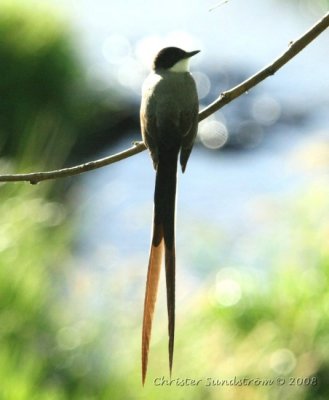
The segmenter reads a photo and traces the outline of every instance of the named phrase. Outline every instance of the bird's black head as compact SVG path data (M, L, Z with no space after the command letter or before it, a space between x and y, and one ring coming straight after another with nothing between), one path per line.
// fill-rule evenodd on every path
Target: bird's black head
M199 53L199 50L195 51L187 52L177 47L166 47L159 51L159 52L156 56L153 63L153 69L155 70L168 69L172 67L178 62L184 59L185 59L189 58L198 53Z

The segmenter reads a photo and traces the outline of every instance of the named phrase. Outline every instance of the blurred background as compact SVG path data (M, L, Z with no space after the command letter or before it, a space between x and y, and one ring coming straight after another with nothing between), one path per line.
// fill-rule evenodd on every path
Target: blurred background
M21 183L0 185L0 356L1 398L8 400L124 399L327 399L329 367L329 250L328 245L329 223L329 75L328 62L329 32L324 33L275 75L200 124L198 139L184 177L179 172L177 224L177 326L173 378L201 380L197 386L159 385L157 378L168 378L166 305L163 275L157 306L146 387L142 389L140 366L141 321L151 228L154 173L147 152L81 176L33 186ZM155 53L163 46L174 45L190 50L201 49L201 53L191 61L191 70L197 82L201 108L275 59L328 10L328 0L258 0L221 2L215 0L145 1L110 2L103 0L0 0L0 174L54 169L94 159L128 148L134 140L140 140L139 119L140 88ZM221 385L221 379L245 378L273 379L273 384ZM282 386L276 383L279 376L287 380Z

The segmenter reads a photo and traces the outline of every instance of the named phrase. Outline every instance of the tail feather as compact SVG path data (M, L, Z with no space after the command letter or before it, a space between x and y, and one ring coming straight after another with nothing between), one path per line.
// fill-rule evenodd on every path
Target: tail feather
M169 351L169 362L170 376L172 372L174 346L175 324L175 213L177 165L178 153L173 152L164 156L162 160L160 157L160 168L159 175L162 180L164 189L164 193L158 193L162 197L158 200L162 205L160 217L163 222L164 232L165 254L166 286L167 290L168 333L169 337L168 349Z
M176 180L178 151L159 153L159 163L157 169L154 199L154 216L153 235L149 263L145 297L144 310L142 340L142 381L144 386L146 376L150 341L153 317L158 287L163 251L165 251L165 262L167 294L168 325L169 343L169 366L171 375L173 361L175 320L175 212Z
M166 245L165 250L165 263L166 275L167 297L168 323L169 345L168 343L169 355L169 361L170 377L172 372L173 359L174 347L175 323L175 248L169 249Z
M163 234L161 225L154 226L154 230L152 244L150 254L148 270L144 306L143 326L142 335L142 382L144 386L147 370L149 349L153 318L156 300L157 296L160 273L163 254ZM154 237L156 239L157 245L154 244Z

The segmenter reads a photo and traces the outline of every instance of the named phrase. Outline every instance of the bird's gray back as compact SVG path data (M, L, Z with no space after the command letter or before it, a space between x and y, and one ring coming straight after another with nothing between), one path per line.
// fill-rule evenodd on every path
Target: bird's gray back
M142 133L145 144L149 149L154 162L157 154L160 148L180 147L187 148L192 147L195 137L197 129L198 100L195 82L190 73L165 72L161 74L157 73L151 73L144 83L143 88L141 111L140 115L141 119Z

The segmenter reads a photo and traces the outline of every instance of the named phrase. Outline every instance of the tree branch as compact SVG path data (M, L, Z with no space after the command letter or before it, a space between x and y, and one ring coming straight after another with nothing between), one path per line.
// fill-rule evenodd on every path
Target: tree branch
M268 77L274 74L284 65L294 57L324 31L329 25L329 12L303 35L296 40L289 43L289 49L286 51L272 63L254 75L233 88L222 93L220 97L199 113L199 121L203 120L233 100L249 90Z
M75 166L61 169L43 172L39 172L23 174L14 174L0 175L0 182L9 182L26 181L32 184L36 184L42 181L47 180L67 177L80 174L89 171L100 168L105 166L119 161L141 152L145 150L146 148L143 142L135 142L132 147L121 152L107 157Z
M268 77L274 74L284 65L294 57L324 31L329 25L329 12L303 35L298 39L289 43L289 48L271 64L266 67L243 82L231 89L222 93L215 101L199 113L199 121L203 120L233 100L249 90ZM35 184L41 181L66 177L76 175L114 163L144 151L146 148L143 142L138 142L132 147L114 155L69 168L44 172L40 172L24 174L14 174L0 175L0 182L9 182L26 181Z

